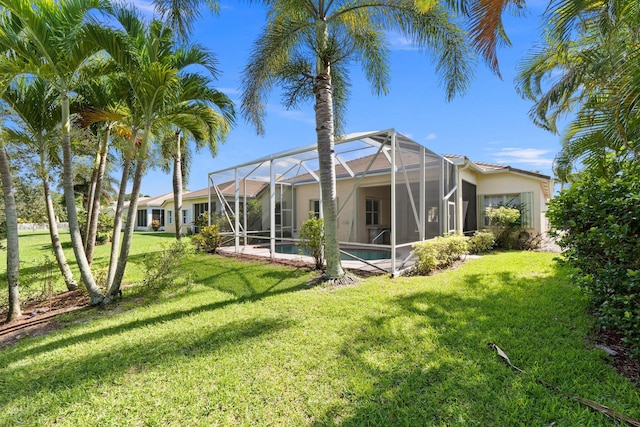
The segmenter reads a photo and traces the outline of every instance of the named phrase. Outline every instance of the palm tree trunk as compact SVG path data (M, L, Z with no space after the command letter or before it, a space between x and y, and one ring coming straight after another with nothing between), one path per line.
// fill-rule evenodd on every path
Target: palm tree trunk
M93 190L93 194L90 203L90 208L87 214L87 221L88 225L87 229L86 246L86 254L89 263L92 263L98 225L98 220L100 212L100 199L106 166L107 155L110 132L110 128L107 127L104 138L99 147L99 161L95 183L92 184Z
M141 152L137 163L134 175L132 190L129 208L129 212L125 226L124 233L116 270L113 282L109 289L108 296L113 297L119 293L121 284L126 267L136 219L137 205L139 197L139 193L146 156Z
M182 174L181 151L181 136L179 130L176 134L177 140L177 150L174 158L173 179L174 204L175 210L175 219L174 217L176 240L181 241L181 222L182 203Z
M59 236L55 214L51 197L49 183L47 178L43 176L42 181L44 192L50 236L53 250L58 266L63 277L68 290L71 291L77 289L78 285L74 278L63 251Z
M107 297L110 298L118 292L112 292L112 288L116 271L121 239L121 234L124 200L126 193L126 189L131 163L131 159L126 155L123 167L122 175L119 188L118 198L114 215L114 224L111 244L110 259L106 285L107 290ZM131 216L131 209L129 209L129 216ZM133 138L135 143L135 135Z
M335 279L344 275L340 260L339 243L337 232L337 199L334 151L334 127L332 85L330 72L317 74L314 83L316 126L319 163L325 239L325 256L327 265L325 275L330 279Z
M94 166L92 172L91 180L89 184L88 196L84 207L86 212L86 216L85 233L83 237L83 242L86 253L89 239L90 220L92 213L93 202L95 195L95 190L98 173L100 158L100 154L99 151L94 162Z
M68 93L64 93L61 97L62 113L62 140L63 162L63 176L65 203L67 210L72 245L81 276L89 294L90 298L90 304L95 305L99 304L103 301L104 297L97 286L93 277L85 252L79 227L74 195L72 167L72 155L70 139L69 100Z
M14 320L22 315L20 304L19 291L19 243L17 221L17 212L15 200L12 187L12 179L7 155L4 146L0 146L0 174L2 183L5 207L7 238L7 274L9 305L9 309L7 317L7 322Z

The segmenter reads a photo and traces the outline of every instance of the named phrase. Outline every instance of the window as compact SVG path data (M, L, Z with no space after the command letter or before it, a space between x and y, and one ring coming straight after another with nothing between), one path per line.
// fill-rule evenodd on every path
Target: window
M189 210L187 209L183 209L182 212L182 224L186 224L185 225L189 223Z
M137 226L140 227L147 227L147 210L145 209L139 209L141 210L137 210Z
M196 203L192 206L194 206L194 212L195 218L199 218L209 211L209 207L208 203Z
M320 218L320 201L318 200L310 200L310 207L309 211L311 214L313 218Z
M167 215L167 223L169 224L173 224L173 211L169 210L170 211L166 211Z
M501 206L513 207L520 209L521 213L522 226L525 228L534 228L533 211L533 192L524 192L522 193L491 195L480 195L478 205L482 207L480 211L481 221L479 222L485 226L489 226L488 218L486 218L485 213L487 208L497 208Z
M161 227L165 226L165 214L163 209L153 209L152 212L152 221L157 221L159 222Z
M380 201L373 199L365 199L365 210L366 224L367 226L372 225L379 225L380 221Z

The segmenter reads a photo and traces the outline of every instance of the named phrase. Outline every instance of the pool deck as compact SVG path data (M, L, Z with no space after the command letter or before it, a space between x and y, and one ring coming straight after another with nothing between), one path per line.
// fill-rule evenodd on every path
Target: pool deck
M295 263L301 263L308 264L311 268L314 264L314 257L298 254L291 254L275 253L272 255L269 248L252 245L246 246L240 246L237 252L234 246L225 246L217 248L219 252L230 254L236 254L261 257L271 259L285 260ZM367 274L391 274L392 266L390 258L363 262L355 260L341 260L342 268L356 272L360 271ZM405 265L405 268L413 265L412 260ZM407 253L402 256L402 260L409 254Z

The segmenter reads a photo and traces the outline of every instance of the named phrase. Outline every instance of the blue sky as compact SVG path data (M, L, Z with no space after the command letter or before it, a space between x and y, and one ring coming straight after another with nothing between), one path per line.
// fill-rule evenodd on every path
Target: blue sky
M520 97L515 90L514 80L518 61L541 39L540 16L547 2L540 0L528 0L525 16L507 17L505 23L512 45L498 50L502 81L480 62L476 66L475 76L467 93L447 102L431 57L414 49L399 37L391 35L391 72L388 95L379 97L374 94L360 69L354 68L351 74L352 85L345 126L346 133L393 128L440 154L460 154L476 161L505 164L551 175L551 163L559 147L559 137L535 126L527 115L532 103ZM313 106L309 103L289 112L281 105L278 93L274 91L267 102L266 135L258 136L254 128L239 116L237 124L213 159L207 150L196 153L187 188L193 191L207 186L207 173L296 147L315 143L315 128ZM242 72L247 62L253 45L265 23L264 9L255 4L222 1L219 16L213 16L205 12L202 19L196 23L193 39L213 51L217 56L220 72L217 88L233 99L239 110ZM143 178L142 193L154 196L172 191L171 177L153 169ZM138 0L134 4L147 12L151 11L150 2Z

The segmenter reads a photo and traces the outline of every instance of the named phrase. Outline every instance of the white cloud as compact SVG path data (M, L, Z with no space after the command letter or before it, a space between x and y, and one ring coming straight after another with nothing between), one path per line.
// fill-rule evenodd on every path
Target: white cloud
M240 93L240 90L236 88L226 87L217 87L216 90L228 96L237 95L241 94Z
M273 105L269 105L266 112L274 114L282 118L309 124L315 124L315 118L310 116L307 114L300 111L283 109L282 107Z
M148 0L133 0L129 3L135 6L135 7L145 14L153 15L155 10L154 6L152 1Z
M398 34L388 32L386 35L391 50L417 50L417 48L411 40Z
M494 152L493 153L496 163L513 165L516 164L524 164L533 166L550 168L553 163L553 156L548 156L553 151L531 148L503 148Z
M438 135L434 133L430 133L423 139L426 141L428 141L437 139Z

